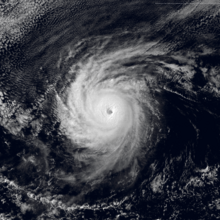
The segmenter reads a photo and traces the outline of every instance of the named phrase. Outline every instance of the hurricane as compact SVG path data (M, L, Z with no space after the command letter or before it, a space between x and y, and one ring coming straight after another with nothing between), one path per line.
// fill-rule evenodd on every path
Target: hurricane
M151 114L157 115L154 109L155 103L151 97L150 90L147 86L146 82L146 78L143 73L133 74L135 66L127 66L140 52L140 45L131 45L130 48L115 48L107 53L105 47L110 41L108 37L101 46L95 47L97 52L88 56L87 53L70 66L68 74L74 78L62 91L62 93L56 95L58 116L62 133L71 140L72 145L68 149L78 166L85 167L80 172L70 177L61 176L76 182L80 175L80 181L92 182L100 183L110 174L116 175L125 170L126 170L126 179L129 179L130 184L135 180L137 173L141 168L138 164L144 160L143 152L149 150L150 146L147 142L152 130L152 118ZM72 48L69 46L66 52L67 56L59 59L59 66L64 59L66 62L77 57L76 46ZM78 44L82 47L83 41ZM77 45L79 51L83 50Z

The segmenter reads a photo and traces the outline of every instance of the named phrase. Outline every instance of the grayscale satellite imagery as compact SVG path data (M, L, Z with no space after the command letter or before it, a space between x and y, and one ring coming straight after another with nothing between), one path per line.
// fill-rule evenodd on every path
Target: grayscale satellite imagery
M220 0L0 0L0 220L211 220L220 219L220 47Z

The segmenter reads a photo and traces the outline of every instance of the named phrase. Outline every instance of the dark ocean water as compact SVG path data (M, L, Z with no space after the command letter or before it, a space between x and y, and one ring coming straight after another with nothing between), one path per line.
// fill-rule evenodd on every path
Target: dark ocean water
M114 1L7 1L0 2L1 13L0 28L0 192L0 219L63 219L220 219L219 178L220 135L220 118L219 91L220 85L219 68L219 4L215 1Z

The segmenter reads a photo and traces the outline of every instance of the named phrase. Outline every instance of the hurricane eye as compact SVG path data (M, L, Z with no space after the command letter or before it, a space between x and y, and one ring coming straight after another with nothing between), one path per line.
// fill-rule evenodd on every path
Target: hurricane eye
M107 107L106 112L109 116L110 115L114 113L112 108L111 107Z

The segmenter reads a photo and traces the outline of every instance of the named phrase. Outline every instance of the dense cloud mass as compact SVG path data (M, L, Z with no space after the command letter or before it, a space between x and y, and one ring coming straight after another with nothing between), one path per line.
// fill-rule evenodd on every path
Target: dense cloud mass
M150 219L217 219L220 215L219 183L220 133L220 119L219 90L220 86L219 67L219 4L215 1L164 1L136 0L71 1L21 1L7 0L0 3L1 12L0 27L0 190L0 219L7 219Z

